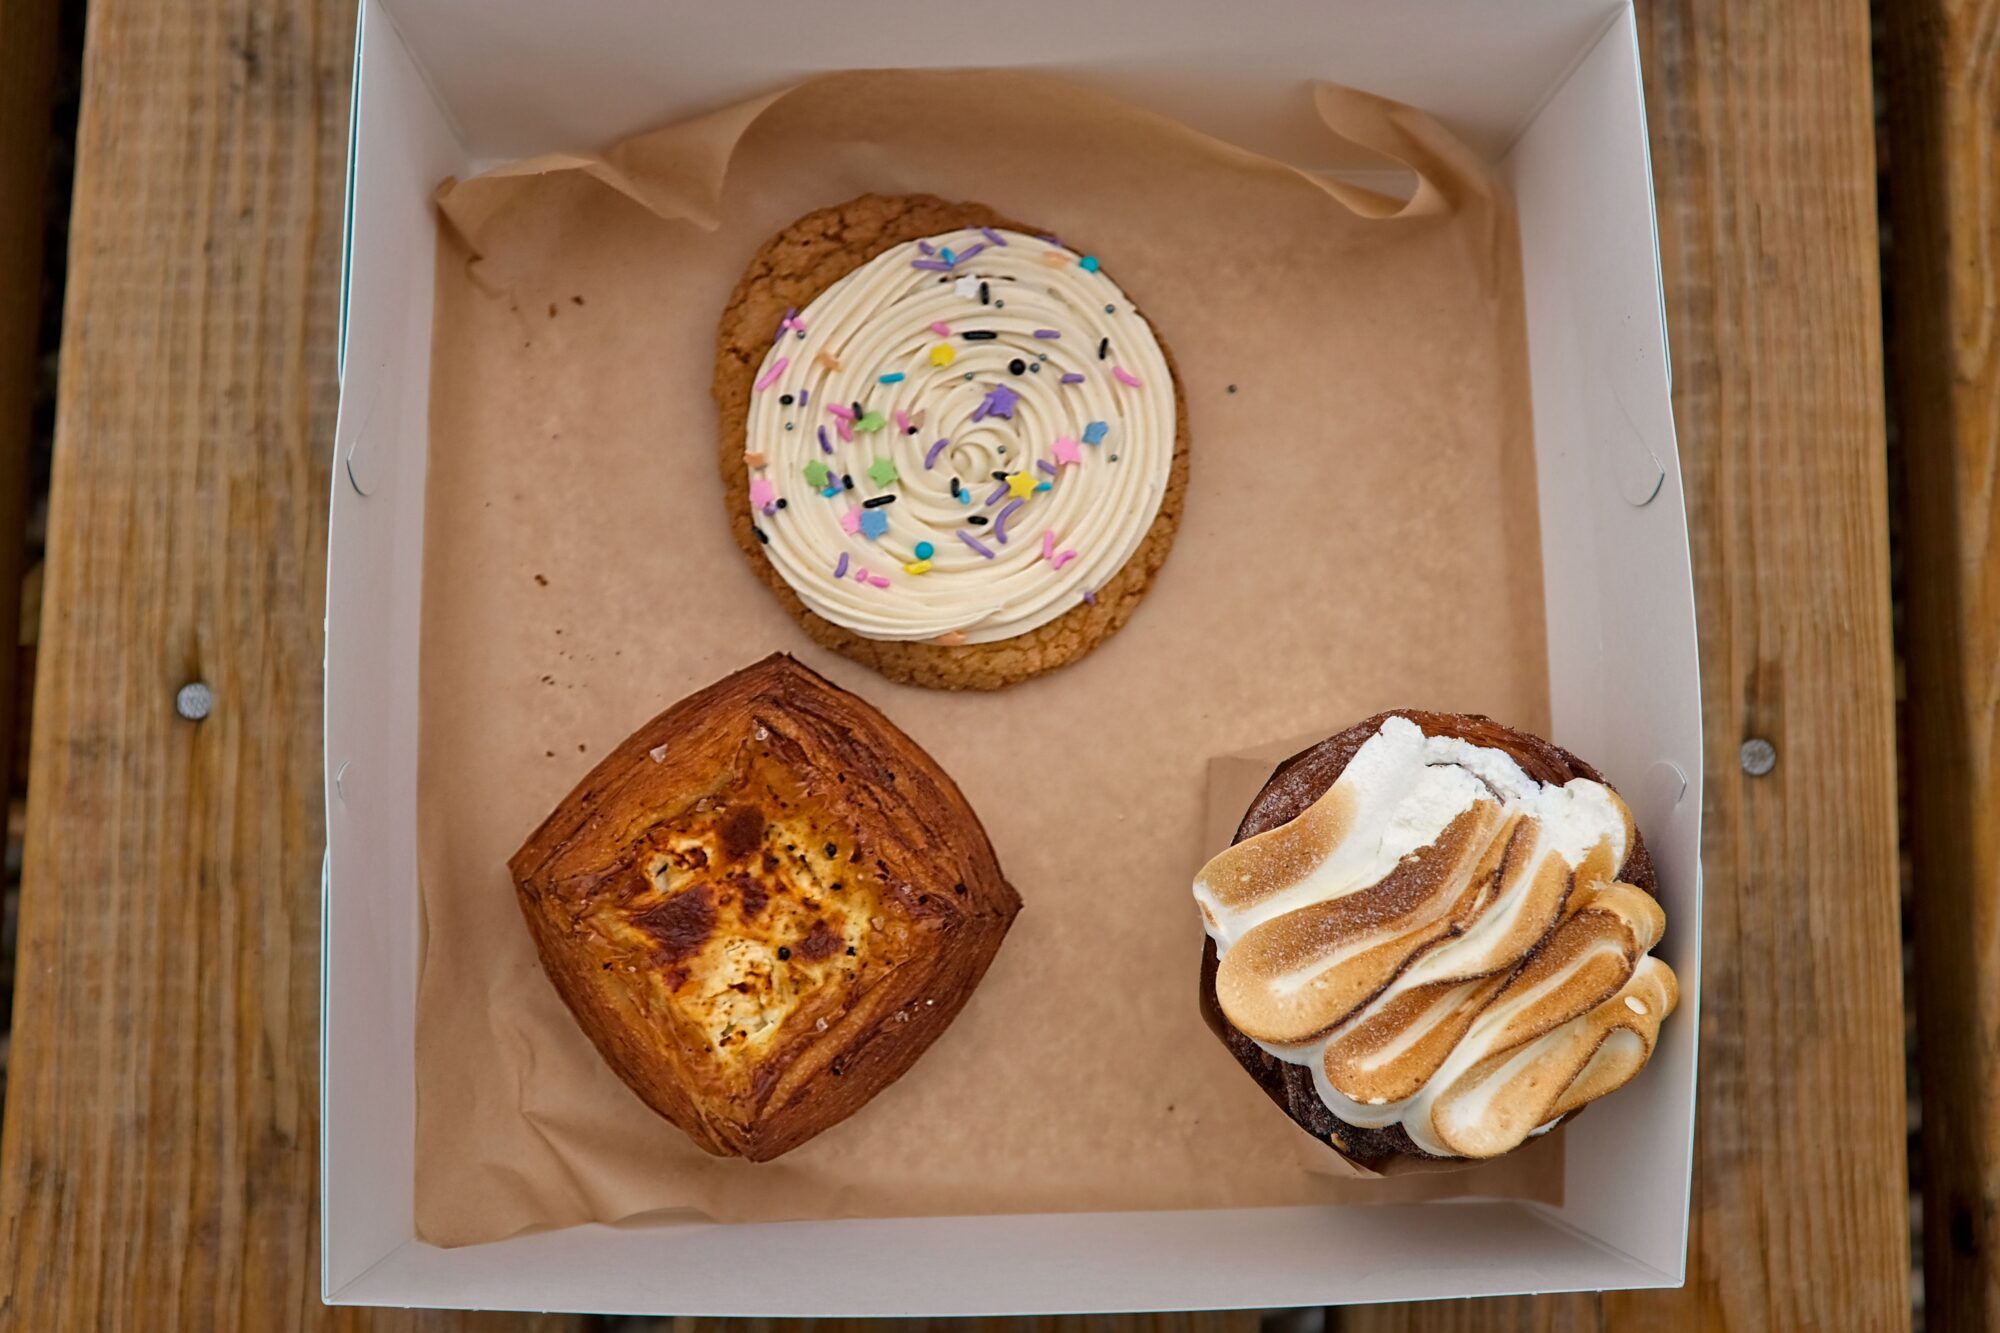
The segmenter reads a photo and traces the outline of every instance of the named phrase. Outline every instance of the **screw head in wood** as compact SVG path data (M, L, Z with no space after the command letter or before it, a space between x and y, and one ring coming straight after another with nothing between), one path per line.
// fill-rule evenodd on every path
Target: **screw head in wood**
M181 718L191 721L201 721L211 713L214 702L213 692L204 682L197 681L184 684L175 695L175 710Z
M1773 743L1761 737L1746 739L1740 747L1740 762L1743 773L1753 777L1762 777L1772 772L1776 764L1777 752Z

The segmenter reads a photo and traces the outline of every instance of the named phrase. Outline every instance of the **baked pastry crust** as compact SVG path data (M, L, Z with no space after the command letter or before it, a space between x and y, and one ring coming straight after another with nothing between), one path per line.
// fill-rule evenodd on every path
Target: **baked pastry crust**
M1232 845L1295 820L1330 789L1362 746L1394 715L1410 720L1427 736L1453 737L1506 753L1537 782L1561 784L1580 777L1609 786L1597 770L1562 747L1482 715L1396 709L1380 713L1302 751L1281 763L1249 806L1232 839ZM1243 1068L1296 1124L1355 1164L1375 1170L1397 1160L1461 1162L1465 1159L1438 1159L1419 1149L1399 1123L1377 1128L1352 1125L1336 1117L1319 1095L1310 1068L1278 1059L1233 1025L1223 1013L1217 995L1218 953L1213 939L1204 939L1199 1002L1204 1019ZM1657 899L1657 876L1641 835L1634 829L1630 847L1616 877Z
M733 292L720 322L712 390L721 417L718 456L730 529L757 576L815 642L905 684L944 689L999 689L1081 659L1130 619L1167 557L1182 515L1189 474L1189 427L1186 397L1171 349L1156 326L1151 330L1174 377L1177 430L1171 471L1158 512L1131 558L1085 602L1032 631L989 643L957 645L867 638L813 613L762 551L751 516L749 471L744 462L746 426L758 366L771 346L771 333L790 307L804 309L833 283L897 244L963 228L987 227L1032 233L1044 230L1008 219L984 204L948 201L931 195L869 195L806 214L765 243L756 253Z
M953 1020L985 972L1020 905L973 810L938 764L876 709L784 655L774 655L680 701L617 746L560 804L509 862L521 906L550 980L607 1063L647 1104L713 1154L769 1161L845 1118L904 1073Z

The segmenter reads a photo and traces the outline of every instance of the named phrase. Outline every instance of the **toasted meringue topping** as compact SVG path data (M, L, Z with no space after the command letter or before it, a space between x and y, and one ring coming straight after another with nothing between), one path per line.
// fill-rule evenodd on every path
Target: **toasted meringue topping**
M1630 813L1608 786L1581 778L1559 785L1535 782L1504 752L1450 737L1428 737L1410 720L1392 715L1357 752L1332 787L1298 818L1220 852L1197 876L1193 891L1219 955L1216 998L1230 1022L1278 1058L1311 1068L1322 1100L1339 1119L1358 1126L1401 1124L1419 1149L1436 1156L1478 1158L1500 1154L1631 1078L1649 1059L1660 1023L1678 1000L1674 973L1648 953L1664 931L1664 914L1650 895L1615 878L1635 838Z

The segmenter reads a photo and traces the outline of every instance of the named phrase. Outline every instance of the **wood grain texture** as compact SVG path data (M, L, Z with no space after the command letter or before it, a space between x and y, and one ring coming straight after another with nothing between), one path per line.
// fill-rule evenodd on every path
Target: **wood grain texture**
M33 406L38 374L39 297L43 265L43 224L52 78L57 48L57 0L0 0L0 790L12 790L20 662L12 635L19 622L29 453L34 429Z
M1705 943L1694 1209L1687 1286L1679 1291L1386 1307L1342 1312L1351 1330L1901 1328L1909 1326L1892 678L1869 17L1866 0L1790 4L1655 0L1639 7L1674 366L1676 416L1692 534L1704 690L1707 778L1704 813ZM1737 747L1752 735L1775 742L1779 767L1761 780L1741 774Z
M1922 1105L1925 1297L1932 1328L2000 1327L2000 992L2000 569L2000 173L2000 3L1995 0L1906 0L1883 8L1888 158L1890 403L1901 446L1904 623L1907 694L1905 752L1916 958L1914 981Z
M50 531L13 1056L0 1175L0 1323L23 1330L566 1327L568 1322L323 1310L317 1293L317 1092L320 636L342 188L353 21L352 3L96 0L89 19ZM194 677L214 685L219 706L198 726L175 718L173 691Z

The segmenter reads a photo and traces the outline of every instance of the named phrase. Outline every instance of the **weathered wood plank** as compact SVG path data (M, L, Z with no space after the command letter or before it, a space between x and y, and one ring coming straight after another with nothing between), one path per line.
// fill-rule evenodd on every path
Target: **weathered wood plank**
M2000 128L2000 4L1992 0L1908 0L1883 8L1890 234L1888 348L1890 408L1899 436L1902 467L1902 575L1907 695L1905 750L1916 964L1913 976L1921 1076L1925 1296L1931 1327L1950 1329L2000 1326L2000 895L2000 455Z

